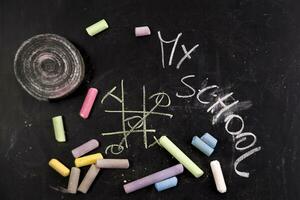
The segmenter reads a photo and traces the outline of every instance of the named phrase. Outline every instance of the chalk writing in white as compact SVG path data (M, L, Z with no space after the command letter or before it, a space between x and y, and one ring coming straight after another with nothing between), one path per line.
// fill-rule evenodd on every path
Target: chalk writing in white
M162 58L162 67L165 68L165 57L164 44L167 44L174 43L170 54L168 65L171 66L172 64L175 51L180 38L182 35L182 33L179 33L175 39L169 40L164 40L161 35L160 31L158 31L158 37L160 41L161 50ZM181 45L184 55L179 61L176 65L176 69L179 69L184 61L188 58L189 59L191 59L191 54L195 49L199 47L199 44L197 44L194 46L188 51L187 50L185 46L186 45Z
M206 111L209 113L213 114L212 125L218 123L222 117L223 121L225 124L225 129L228 134L232 135L235 142L235 149L239 151L244 151L249 149L255 145L257 141L256 135L250 132L243 132L245 127L243 118L239 115L233 113L240 101L233 98L233 92L226 94L217 94L217 90L220 87L216 85L211 85L207 86L207 82L201 86L203 87L198 90L196 97L199 102L205 106L209 106ZM247 178L250 176L249 172L242 172L237 169L237 167L241 161L242 161L253 154L261 150L261 145L250 150L238 157L234 163L234 169L236 173L240 176ZM189 98L193 97L196 93L194 88L188 83L186 79L195 78L195 75L188 75L181 78L181 83L192 92L188 94L179 94L177 91L176 96L179 98ZM231 130L230 127L234 121L232 120L239 121L240 127L238 130ZM252 138L252 142L248 145L242 146L247 140L247 138ZM211 99L211 101L203 100L205 93L207 93L206 99ZM209 94L208 91L212 91Z

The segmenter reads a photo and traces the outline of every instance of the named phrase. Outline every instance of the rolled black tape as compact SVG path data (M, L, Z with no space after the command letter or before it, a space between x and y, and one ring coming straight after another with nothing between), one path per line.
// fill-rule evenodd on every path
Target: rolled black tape
M14 63L14 70L16 78L23 88L32 96L39 100L47 100L61 98L73 92L81 83L84 77L85 71L85 67L84 62L80 53L75 46L66 39L60 36L53 34L40 34L42 35L37 35L25 41L19 48L15 56Z

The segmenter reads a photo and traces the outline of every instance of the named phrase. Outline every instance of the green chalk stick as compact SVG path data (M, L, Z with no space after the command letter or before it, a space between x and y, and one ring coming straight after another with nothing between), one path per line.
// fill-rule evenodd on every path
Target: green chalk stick
M165 136L162 136L159 140L160 145L162 146L174 157L188 170L197 178L198 178L204 174L204 172L189 158L170 140Z
M57 117L53 117L52 119L54 130L55 135L55 139L59 142L65 142L66 140L65 136L65 132L63 122L62 116L55 116Z
M107 23L103 18L102 20L101 20L98 22L86 28L87 33L91 36L93 36L105 30L109 27Z

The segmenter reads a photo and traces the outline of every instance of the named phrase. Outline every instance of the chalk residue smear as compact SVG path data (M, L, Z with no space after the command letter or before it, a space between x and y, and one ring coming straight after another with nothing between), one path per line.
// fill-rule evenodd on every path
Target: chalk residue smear
M59 186L56 187L54 186L49 185L50 188L56 191L64 193L69 193L67 189L63 187Z

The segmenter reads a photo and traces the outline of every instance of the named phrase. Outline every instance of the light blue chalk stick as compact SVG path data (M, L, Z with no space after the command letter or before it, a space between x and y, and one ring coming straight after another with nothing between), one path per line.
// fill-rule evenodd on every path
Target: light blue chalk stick
M217 139L213 137L213 136L208 133L205 133L200 139L212 148L214 149L217 143Z
M213 153L214 149L212 148L204 142L197 136L194 136L192 140L191 144L194 146L203 153L208 156L209 156Z
M174 176L174 177L169 178L165 180L155 183L155 187L158 192L174 187L177 185L178 181L177 177Z

